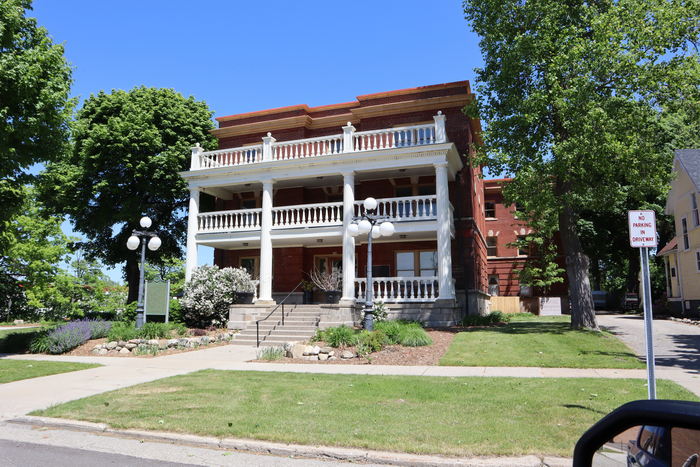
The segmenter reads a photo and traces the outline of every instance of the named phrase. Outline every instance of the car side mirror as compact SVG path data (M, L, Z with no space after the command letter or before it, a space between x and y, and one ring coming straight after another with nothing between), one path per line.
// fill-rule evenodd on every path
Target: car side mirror
M593 466L606 467L615 466L640 467L647 466L700 467L700 402L660 400L642 400L625 404L606 416L590 428L577 442L574 452L573 467L589 467Z

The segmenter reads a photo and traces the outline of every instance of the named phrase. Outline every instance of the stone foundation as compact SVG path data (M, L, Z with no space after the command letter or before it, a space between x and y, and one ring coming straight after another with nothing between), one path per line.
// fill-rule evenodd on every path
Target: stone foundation
M248 325L271 311L270 306L262 304L238 304L234 305L230 305L228 327L230 329L237 329L244 330Z
M490 312L490 295L481 291L472 289L467 292L467 314L471 316L475 315L482 316L487 316Z

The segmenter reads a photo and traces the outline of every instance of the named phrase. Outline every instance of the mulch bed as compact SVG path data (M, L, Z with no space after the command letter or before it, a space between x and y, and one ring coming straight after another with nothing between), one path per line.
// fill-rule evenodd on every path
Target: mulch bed
M411 366L417 365L430 366L438 365L440 359L447 350L457 332L465 330L468 328L456 327L447 329L425 329L433 341L432 345L420 347L407 347L396 345L387 346L379 352L372 353L366 358L362 357L349 359L326 360L324 361L316 360L294 359L286 357L275 361L255 360L255 362L268 363L288 363L361 365L365 364ZM354 347L334 349L338 357L343 350L355 351ZM313 344L323 346L322 342Z

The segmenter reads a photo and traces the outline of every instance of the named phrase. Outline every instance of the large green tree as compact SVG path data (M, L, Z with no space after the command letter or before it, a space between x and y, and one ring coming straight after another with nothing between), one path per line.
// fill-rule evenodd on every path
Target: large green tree
M125 262L125 276L129 285L129 302L136 299L138 288L138 253L127 250L126 242L143 214L149 216L163 243L157 253L149 253L148 261L157 263L165 258L180 256L186 229L185 215L188 198L187 185L177 172L189 169L191 147L197 142L209 149L215 147L215 140L208 131L213 127L212 113L204 102L185 97L171 89L138 87L129 91L115 90L110 93L101 92L88 98L78 112L73 127L73 147L69 157L49 164L42 178L42 199L53 211L68 215L75 229L88 239L79 245L87 256L100 259L109 266Z
M56 160L65 153L68 135L68 123L72 110L69 94L71 82L71 70L64 57L63 47L53 43L46 30L37 26L36 19L25 16L33 3L29 0L0 0L0 255L8 244L7 230L3 226L19 209L23 195L22 186L32 179L27 169L34 164L45 161Z
M622 216L629 201L640 202L667 186L672 156L665 145L667 141L660 115L675 102L696 100L700 73L697 53L699 0L465 0L465 17L479 36L485 64L477 73L479 101L470 111L486 120L481 161L497 172L515 175L515 181L506 188L506 197L521 204L526 211L541 213L559 233L566 262L573 328L597 328L588 278L589 260L581 241L581 231L585 226L584 212L604 212Z

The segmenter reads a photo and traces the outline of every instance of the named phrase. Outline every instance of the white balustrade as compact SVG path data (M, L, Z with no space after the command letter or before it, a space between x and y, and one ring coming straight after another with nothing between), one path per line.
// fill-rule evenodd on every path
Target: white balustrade
M324 203L274 207L272 210L272 218L273 216L272 228L288 228L305 227L325 225L340 225L343 221L343 202L336 202L334 203Z
M331 155L343 152L343 134L335 135L274 143L272 147L274 160L284 160Z
M388 217L390 221L427 220L432 220L437 218L437 199L436 195L425 195L421 196L403 197L377 199L377 207L374 214ZM358 216L364 213L363 201L355 201L355 215Z
M199 156L199 167L203 169L208 168L222 167L242 165L260 162L262 159L262 145L256 145L237 148L216 150L216 151L201 152Z
M377 277L372 279L373 287L373 300L388 303L421 302L431 302L436 300L439 295L438 290L438 280L437 276L429 276L425 277ZM367 287L367 282L366 278L355 278L355 296L358 301L363 303L366 299Z
M221 211L215 212L203 213L198 215L198 232L202 233L253 230L260 230L261 220L261 209L243 209L241 210Z
M431 144L435 143L435 124L426 124L407 127L400 127L396 128L367 131L354 133L354 151L370 151L414 146Z
M438 115L434 124L428 124L359 132L355 132L352 126L343 127L346 134L342 134L278 142L269 134L264 144L204 152L197 146L198 150L193 153L192 170L244 165L271 160L291 160L352 152L382 150L424 145L445 142L446 138L444 130L444 115ZM262 157L265 150L265 158Z

